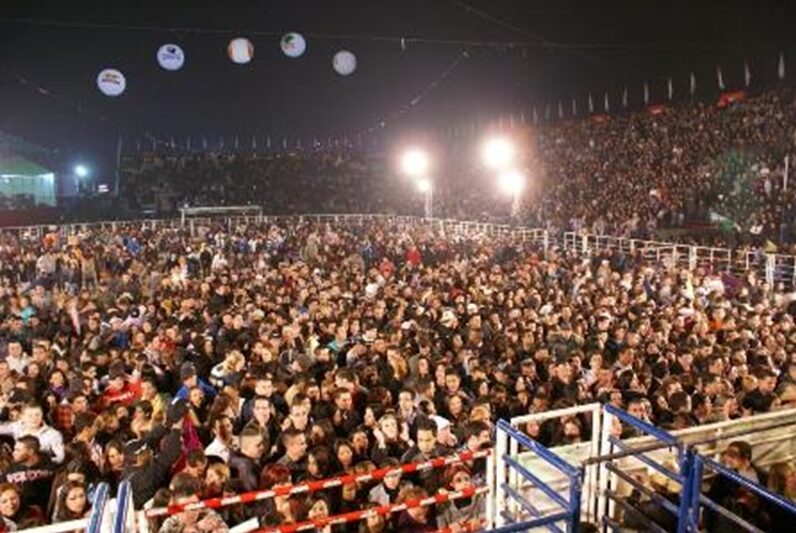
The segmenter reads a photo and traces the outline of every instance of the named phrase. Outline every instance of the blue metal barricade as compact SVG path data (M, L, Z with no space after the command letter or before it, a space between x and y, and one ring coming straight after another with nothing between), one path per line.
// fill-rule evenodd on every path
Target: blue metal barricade
M117 505L113 528L113 533L126 533L135 529L135 520L133 502L132 487L129 481L123 481L119 486L117 492Z
M508 421L500 420L497 424L497 434L499 455L496 459L496 474L497 518L496 523L500 526L493 530L498 532L523 531L535 528L544 527L553 532L564 533L557 524L564 523L567 533L575 533L579 532L583 476L583 469L570 464L554 453L515 428ZM510 439L516 441L520 448L530 452L547 466L562 474L569 484L565 490L555 487L548 481L541 478L539 472L535 472L523 465L519 455L513 456L504 452L509 449L507 443ZM522 485L529 485L553 502L553 509L539 510L539 503L532 503L523 492L526 488L506 482L508 471L515 471ZM516 506L520 508L516 515L505 508ZM526 514L532 519L528 520L519 517Z
M86 531L88 533L101 533L103 529L104 518L109 497L110 489L108 483L100 483L96 488Z
M796 503L777 494L741 475L735 471L707 457L698 454L695 458L696 470L695 474L701 486L702 477L704 472L713 472L719 479L723 478L737 488L742 488L750 492L758 498L760 504L781 511L782 515L788 517L787 524L769 524L770 528L783 531L796 529ZM767 524L755 524L752 520L740 516L734 511L724 506L724 502L717 502L705 495L700 493L697 498L693 498L693 514L698 517L701 506L704 506L706 513L714 513L722 518L739 527L739 530L755 532L764 531L760 528ZM733 497L737 497L736 493Z
M698 517L690 513L694 492L698 495L700 490L693 477L695 462L694 453L678 443L677 439L670 434L611 405L605 405L606 426L610 428L610 416L616 417L623 424L655 440L637 449L618 438L611 436L607 439L609 444L608 457L602 458L602 471L605 505L603 512L603 525L612 530L619 530L623 525L613 510L618 506L626 515L631 514L635 521L642 523L648 531L666 531L663 527L640 509L632 499L626 497L616 489L620 481L628 485L641 497L646 497L658 508L672 515L676 520L678 533L689 531L697 531ZM679 501L673 502L647 485L610 459L615 450L619 450L615 455L633 459L679 485ZM649 452L667 448L674 451L678 467L676 472L663 463L645 454Z

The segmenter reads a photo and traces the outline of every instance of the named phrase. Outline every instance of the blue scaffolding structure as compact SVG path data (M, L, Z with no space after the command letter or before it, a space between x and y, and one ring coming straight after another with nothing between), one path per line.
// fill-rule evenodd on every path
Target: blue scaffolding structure
M796 532L796 503L774 493L765 487L748 479L700 452L698 446L776 428L777 423L719 438L713 437L688 442L610 405L603 405L604 442L600 454L572 464L526 435L506 421L498 421L496 450L508 450L510 441L518 443L526 457L530 451L534 457L555 468L569 480L569 487L563 490L522 463L519 454L497 453L495 479L497 531L516 531L543 528L555 532L578 532L582 518L588 518L588 513L580 514L595 505L601 531L628 531L626 521L630 516L642 531L690 533L698 533L704 528L703 511L714 513L738 527L738 531L763 532L752 523L703 493L703 484L710 476L721 476L751 492L767 505L773 506L790 518ZM630 460L635 467L658 474L678 487L677 493L665 495L645 484L623 460ZM625 427L642 438L628 441L609 434L613 416ZM584 471L599 467L598 479L600 491L583 491ZM555 509L539 512L537 498L528 497L533 490L555 503ZM658 512L654 520L639 503L642 498ZM624 490L630 488L639 498L628 498ZM521 482L512 484L506 481L513 476ZM518 506L522 512L512 513L512 507ZM661 460L664 456L674 458L672 462ZM532 521L524 520L527 515L533 517Z

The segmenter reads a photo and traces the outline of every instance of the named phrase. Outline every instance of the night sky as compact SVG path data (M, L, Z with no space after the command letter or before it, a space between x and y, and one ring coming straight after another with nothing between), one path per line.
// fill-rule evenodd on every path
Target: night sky
M0 5L0 130L73 154L102 159L120 134L130 140L149 132L159 137L280 136L304 138L353 135L387 119L388 131L445 127L479 117L511 112L563 99L568 110L572 98L578 98L581 110L590 91L601 104L603 91L610 91L616 105L623 86L629 86L631 106L641 101L641 83L649 79L655 100L665 96L666 77L673 76L676 94L686 95L690 70L696 72L701 95L715 90L715 66L722 64L728 86L742 82L744 58L751 63L754 85L775 83L777 54L783 50L789 59L789 74L796 77L795 1L696 1L400 0L193 1L1 0ZM104 97L95 87L95 77L102 67L118 67L127 76L128 90L119 98ZM185 67L177 73L160 69L154 55L160 45L169 42L180 44L188 56ZM244 67L231 63L224 52L229 39L248 36L255 45L255 60ZM298 30L308 39L308 52L297 60L281 54L278 34ZM330 65L334 52L345 47L358 56L359 70L347 78L336 75ZM466 50L467 56L433 89L428 86ZM422 93L420 101L403 113L399 111ZM414 42L415 37L440 42Z

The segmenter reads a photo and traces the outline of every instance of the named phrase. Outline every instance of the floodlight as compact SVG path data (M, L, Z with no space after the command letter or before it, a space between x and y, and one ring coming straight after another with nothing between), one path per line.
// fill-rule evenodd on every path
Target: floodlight
M516 196L523 189L525 182L524 176L518 170L510 170L501 174L498 179L498 184L501 190L506 194Z
M511 141L502 137L497 137L487 140L483 147L482 153L484 162L487 167L496 170L506 169L513 162L515 154L515 147Z
M427 193L432 189L432 184L430 180L426 178L418 178L415 183L420 193Z
M83 178L87 177L89 173L89 171L88 167L82 164L77 164L74 168L74 172L77 177Z
M428 156L424 151L417 149L410 149L403 154L401 161L401 167L403 172L408 175L416 177L423 176L427 173L430 164Z

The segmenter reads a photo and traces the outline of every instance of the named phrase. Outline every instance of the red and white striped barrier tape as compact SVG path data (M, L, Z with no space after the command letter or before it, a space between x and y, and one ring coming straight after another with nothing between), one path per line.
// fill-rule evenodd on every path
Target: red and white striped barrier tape
M256 530L254 533L293 533L318 529L363 520L370 516L379 515L385 516L409 509L439 504L488 492L489 487L476 487L472 486L459 491L441 493L422 499L412 499L400 504L390 504L363 510L354 511L322 519L305 521L293 524L269 527Z
M274 488L265 490L251 491L233 496L212 498L197 502L186 504L173 504L166 507L154 508L142 511L146 517L153 517L171 515L186 511L191 511L209 508L214 509L239 504L246 504L269 499L278 496L287 496L306 493L311 493L352 483L378 481L388 475L396 473L409 474L414 472L440 468L454 464L488 457L492 454L492 450L482 450L475 452L467 451L443 458L437 458L425 461L378 469L366 474L356 475L352 474L334 477L323 480L306 482L294 485Z

